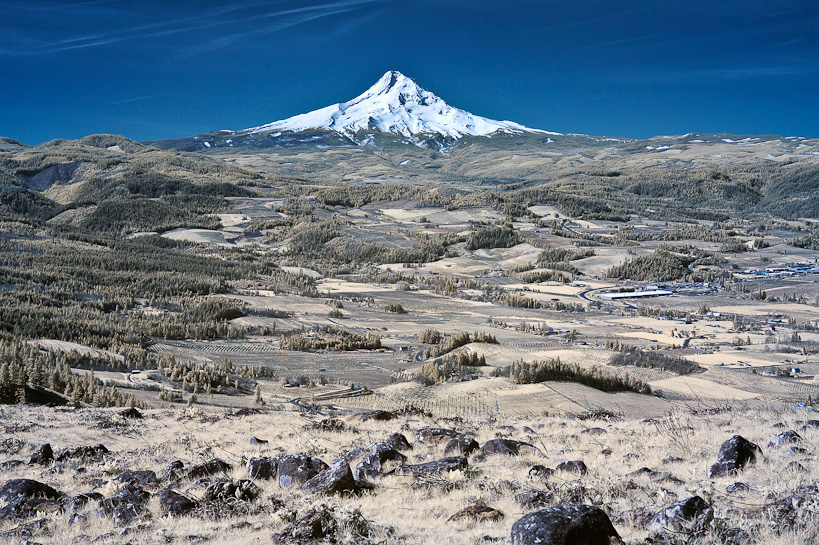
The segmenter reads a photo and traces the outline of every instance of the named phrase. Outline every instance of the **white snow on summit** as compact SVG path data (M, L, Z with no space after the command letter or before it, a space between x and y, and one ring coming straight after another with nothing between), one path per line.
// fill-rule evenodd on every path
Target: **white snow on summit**
M367 91L352 100L243 131L253 133L282 130L287 130L296 132L316 128L333 130L352 138L358 131L376 129L409 137L419 134L438 134L457 139L465 135L485 136L496 132L517 133L526 132L556 135L560 133L532 129L510 121L498 121L478 116L451 106L433 93L418 86L415 81L396 71L390 71L383 76Z

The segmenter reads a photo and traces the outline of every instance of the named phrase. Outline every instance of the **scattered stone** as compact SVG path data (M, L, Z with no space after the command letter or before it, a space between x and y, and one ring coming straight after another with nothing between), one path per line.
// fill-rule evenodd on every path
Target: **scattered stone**
M592 428L587 428L581 431L581 434L586 434L590 435L595 436L603 435L609 433L605 429L598 427L594 427Z
M398 418L396 414L392 412L381 410L376 410L353 415L347 420L364 422L372 420L373 421L389 421Z
M281 533L273 535L274 543L285 543L316 542L310 540L319 540L332 537L338 530L338 523L331 509L324 505L319 505L307 511L302 517L288 525Z
M772 428L777 429L787 428L786 424L780 422L772 425Z
M498 510L488 506L483 501L479 501L474 504L463 509L452 515L447 521L448 522L476 521L477 522L494 522L503 518L504 514Z
M129 419L142 419L143 417L142 413L135 408L131 407L120 412L119 415L124 418Z
M303 429L308 430L330 432L341 432L346 430L347 428L343 422L334 418L328 418L315 422L311 422L305 425Z
M264 440L256 437L257 436L251 436L250 441L249 441L251 445L259 446L263 445L267 445L269 442L268 440Z
M538 436L539 434L529 426L524 426L521 431L526 434L530 436Z
M259 487L249 480L241 479L243 480L218 481L209 485L205 492L205 501L226 501L234 498L243 501L252 501L258 498L262 491Z
M792 430L788 430L779 434L770 441L767 448L780 448L784 446L802 442L802 438L796 431Z
M531 454L542 455L539 449L529 443L515 440L499 438L487 441L483 446L484 453L488 455L510 455Z
M517 494L514 498L516 502L529 509L542 507L548 505L553 500L553 493L548 491L532 491Z
M468 455L477 450L480 449L480 445L474 438L461 435L448 441L444 449L444 454L447 455L453 454L458 455Z
M800 427L800 431L805 431L819 428L819 420L808 420L804 422L804 424Z
M159 481L155 472L151 470L125 470L113 480L124 484L133 483L143 487L157 486L159 485Z
M693 496L677 502L661 511L654 516L649 524L649 528L657 532L684 533L698 534L703 532L713 519L715 510L699 496Z
M225 474L232 469L232 466L228 463L220 459L216 458L205 463L193 466L187 470L186 477L191 480L214 475L221 473Z
M240 409L231 414L234 417L242 417L260 414L263 412L259 409L251 408L244 408Z
M609 456L613 453L613 450L611 448L607 447L600 451L601 454L608 457Z
M8 460L4 462L0 463L0 471L7 471L20 466L25 465L24 461L14 459L16 460Z
M101 502L102 513L111 516L114 523L120 526L124 526L143 515L147 509L147 503L150 497L150 493L146 492L136 485L128 484L124 489Z
M684 462L684 459L680 458L681 457L669 456L671 457L667 457L662 460L662 464L666 465L667 464L680 463Z
M556 471L563 471L567 472L581 475L585 475L588 471L586 466L584 462L580 460L575 460L571 461L564 461L557 465Z
M288 488L294 484L300 485L305 483L329 467L326 463L317 458L305 455L297 454L280 457L277 466L278 483L281 488Z
M807 454L808 450L806 448L797 446L791 446L783 452L783 457L797 456L801 456Z
M589 505L564 504L544 509L524 516L513 524L511 532L511 545L610 545L612 538L619 540L619 536L607 515L601 509Z
M720 449L717 461L708 469L707 476L710 478L716 478L734 474L747 465L756 461L757 456L762 454L761 449L755 444L738 435L735 435L723 443Z
M338 461L325 470L304 483L302 490L308 493L345 494L358 492L359 488L348 463L342 461Z
M249 459L246 464L248 476L253 479L273 479L277 477L277 468L280 457L255 457Z
M443 442L461 435L456 431L451 429L437 428L424 428L416 432L416 437L419 442L429 445L436 446Z
M632 460L639 459L641 455L634 453L628 453L622 456L622 460L627 462Z
M175 490L170 486L163 489L159 495L159 501L161 510L163 515L182 516L197 508L198 503L192 499Z
M792 461L788 463L784 469L787 472L791 472L806 473L807 469L800 463L796 461Z
M54 459L53 451L51 445L47 443L40 446L38 450L33 453L29 461L29 465L46 465L51 463Z
M529 479L534 480L544 480L546 479L555 473L555 470L547 467L543 465L533 465L529 470L528 475Z
M400 467L397 471L403 473L409 473L417 475L427 475L466 469L468 466L468 461L465 455L445 458L435 461L413 465L405 465Z
M59 462L71 459L77 458L81 459L86 458L96 458L108 453L110 452L105 446L101 444L89 445L72 448L66 448L59 451L55 456L55 460Z

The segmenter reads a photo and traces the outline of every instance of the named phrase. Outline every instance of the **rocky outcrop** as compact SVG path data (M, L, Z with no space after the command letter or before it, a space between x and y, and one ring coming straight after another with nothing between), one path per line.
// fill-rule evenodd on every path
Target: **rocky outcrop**
M512 455L516 456L522 454L531 454L542 455L542 453L532 444L521 441L500 438L487 441L482 447L485 454L490 455Z
M288 488L294 485L302 485L329 467L326 463L317 458L305 455L296 454L280 457L277 464L277 476L280 488Z
M468 461L466 457L462 456L454 456L445 458L435 461L413 465L405 465L400 467L397 471L403 473L408 473L418 475L428 475L466 469L468 466Z
M359 487L348 464L341 460L335 462L328 468L304 483L302 490L308 493L339 494L347 494L359 492Z

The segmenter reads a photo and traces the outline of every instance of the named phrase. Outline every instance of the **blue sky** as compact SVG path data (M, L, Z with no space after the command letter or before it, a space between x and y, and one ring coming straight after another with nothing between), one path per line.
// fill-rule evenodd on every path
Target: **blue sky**
M366 89L387 70L399 70L456 106L487 117L512 120L540 129L601 135L637 137L694 132L819 136L819 3L815 0L569 0L516 1L462 0L187 1L165 2L111 1L0 1L0 134L34 144L54 138L76 138L95 133L118 133L139 140L180 137L221 129L242 129L350 99Z

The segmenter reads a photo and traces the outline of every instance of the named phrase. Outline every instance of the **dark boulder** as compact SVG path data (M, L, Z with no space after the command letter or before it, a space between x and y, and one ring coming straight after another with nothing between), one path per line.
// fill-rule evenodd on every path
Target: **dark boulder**
M572 460L570 461L564 461L557 465L556 471L563 471L580 475L584 475L588 472L587 467L583 461L579 460Z
M726 487L726 493L731 494L742 492L750 491L750 487L746 483L740 482L734 482Z
M792 430L788 430L779 434L770 441L767 448L780 448L784 446L802 442L802 438L796 431Z
M553 493L549 491L539 490L526 492L517 494L514 498L516 502L529 509L543 507L551 503L553 497Z
M531 467L528 473L529 479L534 480L544 480L546 479L555 473L555 470L539 464Z
M356 493L359 489L350 467L346 462L340 460L335 462L328 468L304 483L302 490L308 493L341 494Z
M762 454L761 449L755 444L738 435L735 435L723 443L720 448L717 461L708 469L707 476L711 479L734 474L747 465L756 461L757 456Z
M382 443L373 445L373 447L356 466L354 474L356 480L363 480L381 475L388 474L395 470L399 466L406 462L406 456ZM393 467L388 467L390 462L392 462Z
M416 438L418 441L427 445L436 446L443 442L461 435L456 430L441 428L424 428L416 432Z
M607 515L599 508L587 505L563 504L526 515L514 523L511 532L511 545L610 545L612 538L619 540L619 536Z
M151 470L125 470L113 480L124 484L133 483L142 487L159 486L159 480L155 472Z
M146 503L152 495L138 486L133 484L128 484L121 490L115 494L101 502L101 507L105 512L109 512L117 506L132 503Z
M543 455L533 444L515 440L500 438L487 441L483 446L483 450L486 455L511 455L530 454Z
M248 476L253 479L274 479L277 475L277 468L280 457L255 457L249 459L246 464Z
M143 515L147 511L147 507L145 503L129 503L119 505L112 509L110 513L113 523L118 526L126 526Z
M165 488L160 492L159 497L160 508L163 515L182 516L194 510L199 505L196 501L173 489L174 487L170 486Z
M33 465L46 465L50 463L54 460L53 450L50 444L47 443L40 446L38 450L33 453L28 464Z
M405 465L400 467L397 471L401 473L406 473L418 475L428 475L466 469L468 466L468 459L464 456L456 456L454 457L449 457L434 461L413 465Z
M320 473L326 470L329 466L320 459L305 455L298 454L284 456L279 459L277 466L278 483L281 488L288 488L293 485L300 485L305 483Z
M268 440L261 439L256 437L257 436L251 436L250 440L249 441L250 444L256 446L261 446L269 444Z
M123 490L104 500L100 504L103 514L111 516L114 523L119 526L123 526L142 516L147 511L147 503L150 497L150 493L146 492L136 485L128 484Z
M395 450L400 451L408 451L413 449L412 445L408 441L404 435L400 433L393 433L383 442Z
M188 469L186 476L189 479L197 479L222 473L224 474L231 470L232 466L228 463L220 459L216 458L204 463L196 465Z
M210 502L221 501L226 501L232 499L237 499L243 501L252 501L258 498L262 491L259 487L249 480L238 480L220 481L210 484L205 491L205 499Z
M649 528L656 532L683 533L702 533L714 518L714 509L704 500L698 496L692 496L677 502L661 511L654 516L649 524Z
M143 417L142 413L135 408L131 407L120 412L119 415L124 418L129 419L142 419Z
M104 500L104 496L97 492L89 492L87 493L83 493L73 496L70 501L69 506L71 510L75 511L82 508L92 501L100 502Z
M480 449L479 443L471 437L461 435L448 441L444 449L444 454L447 455L453 454L454 455L470 455L471 453Z
M57 500L65 495L46 484L30 479L14 479L6 482L0 488L0 501L11 502L20 498L28 500L35 499Z

